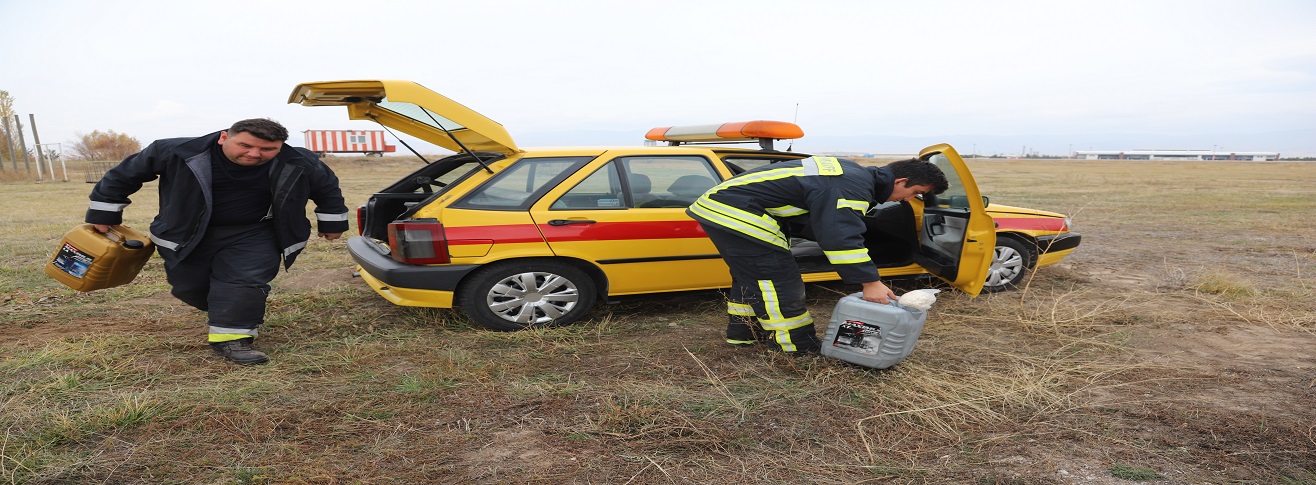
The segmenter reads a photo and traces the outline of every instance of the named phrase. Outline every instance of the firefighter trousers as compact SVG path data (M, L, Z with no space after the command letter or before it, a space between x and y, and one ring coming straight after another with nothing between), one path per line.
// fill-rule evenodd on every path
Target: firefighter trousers
M207 312L209 328L209 341L213 343L255 337L259 326L263 323L267 296L271 288L269 284L277 274L282 259L272 223L263 222L249 225L208 227L205 236L185 259L179 260L175 252L161 248L159 253L164 261L167 280L175 297L191 306Z
M817 352L820 347L813 320L805 305L805 288L796 262L788 250L763 243L758 243L718 226L700 223L728 265L732 278L732 286L728 294L728 316L727 342L733 344L770 343L785 352Z

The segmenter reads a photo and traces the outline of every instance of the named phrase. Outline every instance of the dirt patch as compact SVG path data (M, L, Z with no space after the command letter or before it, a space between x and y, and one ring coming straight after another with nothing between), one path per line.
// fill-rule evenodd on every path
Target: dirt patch
M99 302L99 295L74 293L48 296L26 304L24 310L30 317L5 327L0 334L0 344L19 343L28 346L50 341L94 335L116 334L120 335L147 334L169 338L176 337L205 338L205 314L189 307L167 293L161 293L122 302ZM80 303L84 305L78 313L72 314L63 308ZM132 318L126 318L120 308L132 308Z
M479 448L460 454L460 461L467 470L466 478L473 481L507 479L528 474L540 475L557 465L556 461L564 459L564 454L547 446L547 441L541 431L530 429L511 429L493 432L491 438Z
M295 267L285 273L281 273L271 284L276 291L299 292L306 292L321 288L339 287L363 283L353 275L354 269L344 268L299 270Z
M1148 333L1148 337L1134 348L1138 358L1154 365L1160 365L1181 376L1184 383L1167 385L1165 389L1175 389L1166 396L1192 405L1218 409L1222 412L1254 413L1294 416L1307 412L1316 389L1316 336L1288 329L1221 323L1209 323L1184 325ZM1188 381L1195 381L1195 385L1185 385ZM1295 395L1308 398L1294 399Z

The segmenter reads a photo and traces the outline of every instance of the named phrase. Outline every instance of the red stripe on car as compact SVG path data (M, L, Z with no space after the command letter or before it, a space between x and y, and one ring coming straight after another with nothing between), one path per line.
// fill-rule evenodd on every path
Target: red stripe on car
M444 227L449 245L528 243L547 241L552 242L658 239L703 238L707 236L696 221L603 222L570 224L561 226L520 224L507 225Z
M1067 230L1063 219L1055 218L1008 218L994 217L993 219L997 225L997 230L1004 230L1008 229L1021 230L1038 230L1058 232L1063 232Z
M526 243L543 242L543 237L536 226L532 224L515 224L511 225L471 226L463 226L459 227L445 226L445 232L449 245L465 245L499 243L503 244L516 243Z
M701 238L708 237L698 223L692 220L682 221L655 221L572 224L559 226L543 225L538 226L549 242L561 242L619 240L668 239Z

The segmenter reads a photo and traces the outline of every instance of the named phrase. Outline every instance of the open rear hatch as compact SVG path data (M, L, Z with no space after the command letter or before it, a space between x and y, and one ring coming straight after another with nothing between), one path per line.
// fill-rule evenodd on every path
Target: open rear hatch
M417 154L427 164L374 195L359 209L358 220L362 235L375 239L387 239L387 225L395 220L407 217L417 209L444 192L446 188L477 170L489 170L488 163L521 151L504 128L496 122L450 99L411 81L379 80L353 80L303 83L295 86L287 102L307 106L346 106L350 119L376 121L387 129L400 131L457 153L432 163ZM404 140L398 140L411 149Z
M356 80L302 83L296 86L288 99L288 103L309 106L347 106L350 119L375 121L389 128L395 129L455 152L490 151L509 155L520 151L502 125L450 99L411 81L387 80Z

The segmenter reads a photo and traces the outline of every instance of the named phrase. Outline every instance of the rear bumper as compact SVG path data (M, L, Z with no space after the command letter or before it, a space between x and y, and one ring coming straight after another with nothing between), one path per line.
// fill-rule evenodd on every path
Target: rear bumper
M347 239L348 251L361 269L363 277L368 274L382 286L406 289L454 292L459 284L465 276L479 267L479 265L415 265L398 262L385 253L372 239L359 236Z
M358 266L359 277L364 281L381 296L395 305L404 306L442 308L455 308L454 302L455 294L451 291L414 289L388 286L376 279L369 273L364 271Z

